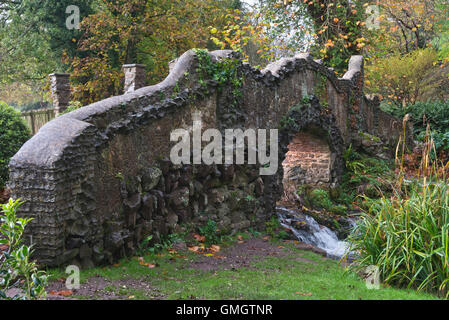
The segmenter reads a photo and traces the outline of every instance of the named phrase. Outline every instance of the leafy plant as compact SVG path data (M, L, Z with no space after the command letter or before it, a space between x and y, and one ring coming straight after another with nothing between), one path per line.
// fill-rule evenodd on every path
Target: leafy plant
M82 106L81 102L75 101L70 101L69 105L66 110L63 111L60 115L66 114L78 109L82 107Z
M431 291L438 291L447 297L449 296L447 285L449 281L448 257L449 243L449 188L447 184L440 182L432 185L424 180L424 186L417 182L413 184L413 191L407 198L398 194L392 200L384 197L378 202L371 205L369 210L362 215L355 233L350 236L351 248L359 253L357 263L361 266L375 265L379 267L384 283L420 289L427 289Z
M309 199L312 205L318 208L321 208L329 210L331 208L332 208L333 204L330 198L328 191L327 191L323 189L313 189L309 195Z
M266 228L265 232L273 239L284 240L289 238L290 237L288 233L284 230L281 230L282 227L276 215L273 215L270 219L270 220L265 223L266 227Z
M205 226L199 228L199 231L201 235L205 237L205 242L204 240L205 245L209 247L209 246L220 243L220 236L219 236L216 222L210 219Z
M383 105L383 110L398 117L403 117L407 114L410 114L413 124L414 130L414 134L417 140L424 142L426 138L427 125L430 125L431 129L431 135L433 139L437 153L441 151L449 150L449 101L436 101L419 102L409 105L405 108L399 108L399 107Z
M144 255L149 249L149 242L152 240L153 236L151 235L147 237L138 245L136 252L139 256L140 256Z
M437 65L438 57L436 50L428 49L417 50L405 55L398 53L375 60L367 68L367 75L366 80L367 92L378 94L385 99L388 103L392 103L399 107L403 107L423 100L426 95L440 88L439 80L443 78L433 79L439 68Z
M19 112L0 100L0 189L3 188L8 179L9 171L8 167L10 159L22 146L30 137L30 133L29 129L21 117Z
M444 173L448 167L440 167L439 162L431 160L430 152L434 147L428 134L426 141L421 167L421 172L417 178L405 184L403 178L403 171L399 174L393 196L388 198L384 196L379 201L372 201L368 209L362 215L357 227L348 239L351 244L350 249L357 253L355 268L361 268L373 265L379 267L383 281L388 284L436 292L448 298L449 294L448 286L449 280L449 187Z
M238 72L238 60L231 58L225 58L215 62L212 61L211 57L206 49L194 49L198 59L198 67L196 71L199 73L200 77L199 81L202 86L206 86L206 82L203 78L204 76L217 82L219 91L226 87L232 88L233 101L232 102L232 107L236 107L238 104L238 99L242 96L241 87L243 83L243 79Z
M32 247L22 244L23 234L26 226L33 219L25 219L17 217L17 209L23 203L18 200L14 201L11 198L8 203L1 206L2 210L0 232L0 244L2 249L0 249L0 299L10 299L14 300L25 299L40 299L46 297L45 289L47 278L44 271L39 271L36 262L31 260ZM20 290L14 297L10 298L6 295L11 288L16 288Z

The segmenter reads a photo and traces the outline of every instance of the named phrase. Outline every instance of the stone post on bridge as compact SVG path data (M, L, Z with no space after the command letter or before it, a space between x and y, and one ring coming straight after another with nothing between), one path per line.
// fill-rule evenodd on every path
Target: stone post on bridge
M136 90L145 86L146 84L146 80L145 65L139 64L127 64L122 66L125 75L125 79L124 92L125 94Z
M70 74L62 73L54 73L49 75L51 82L51 92L53 100L53 103L55 111L55 117L66 110L70 102L71 96L70 78Z

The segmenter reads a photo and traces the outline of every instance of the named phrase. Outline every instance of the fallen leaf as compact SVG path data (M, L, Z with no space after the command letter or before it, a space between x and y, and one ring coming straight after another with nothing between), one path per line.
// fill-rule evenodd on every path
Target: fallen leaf
M143 266L145 266L151 269L156 267L156 265L148 263L145 262L143 258L144 257L139 257L139 264Z
M244 238L240 235L238 235L237 239L238 237L238 240L242 241L243 239Z
M199 246L191 246L193 247L188 247L188 250L196 253L197 252L201 249L200 248Z
M62 291L50 291L51 296L52 295L63 296L65 297L73 295L73 291L71 290L64 290Z
M270 237L268 236L266 236L264 237L263 238L264 241L269 241L270 239Z
M221 247L217 245L213 245L210 247L210 251L215 252L213 253L219 252L221 248L219 248Z
M276 248L281 249L286 248L283 246L279 246Z
M194 238L199 242L204 242L205 240L205 236L202 236L198 234L194 234Z

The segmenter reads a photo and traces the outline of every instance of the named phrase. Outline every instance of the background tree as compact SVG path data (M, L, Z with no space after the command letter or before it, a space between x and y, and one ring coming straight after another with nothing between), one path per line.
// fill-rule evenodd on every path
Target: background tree
M80 19L92 12L91 7L93 0L0 0L0 98L16 105L19 103L10 100L13 95L9 94L9 88L21 88L33 94L31 100L36 101L42 99L42 88L49 73L66 71L61 58L63 51L72 54L76 54L76 39L80 37L80 32L75 29L69 30L66 25L67 14L65 9L70 5L76 5L80 10Z
M228 9L239 5L238 1L226 1L206 0L202 1L188 0L183 1L179 0L172 1L160 0L149 2L145 0L132 0L128 1L116 0L111 1L101 0L97 4L99 8L96 13L84 19L81 25L82 36L78 44L78 51L86 54L73 56L66 55L64 61L70 65L74 89L74 99L86 104L114 95L122 93L122 76L121 65L129 63L141 63L147 66L149 84L160 82L168 73L168 66L169 62L191 48L200 47L216 48L210 40L209 26L213 23L222 24L225 18L220 14Z
M265 64L283 56L292 55L299 52L311 51L315 57L321 57L328 66L335 68L337 72L343 73L347 67L347 63L351 55L362 53L367 41L365 22L366 12L365 1L349 1L345 0L331 1L327 0L293 1L260 0L255 6L245 21L238 20L217 33L212 39L223 47L229 47L235 50L242 50L249 59L247 43L254 44L259 47L257 53L265 60Z

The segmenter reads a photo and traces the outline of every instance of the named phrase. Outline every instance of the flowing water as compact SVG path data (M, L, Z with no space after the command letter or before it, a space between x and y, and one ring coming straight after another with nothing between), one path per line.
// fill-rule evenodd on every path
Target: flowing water
M327 227L318 224L315 219L296 210L282 207L277 207L276 210L280 222L282 226L292 231L299 241L315 246L325 251L328 257L339 259L344 256L349 245L347 242L339 240L336 233ZM355 224L352 220L350 225L355 226Z

